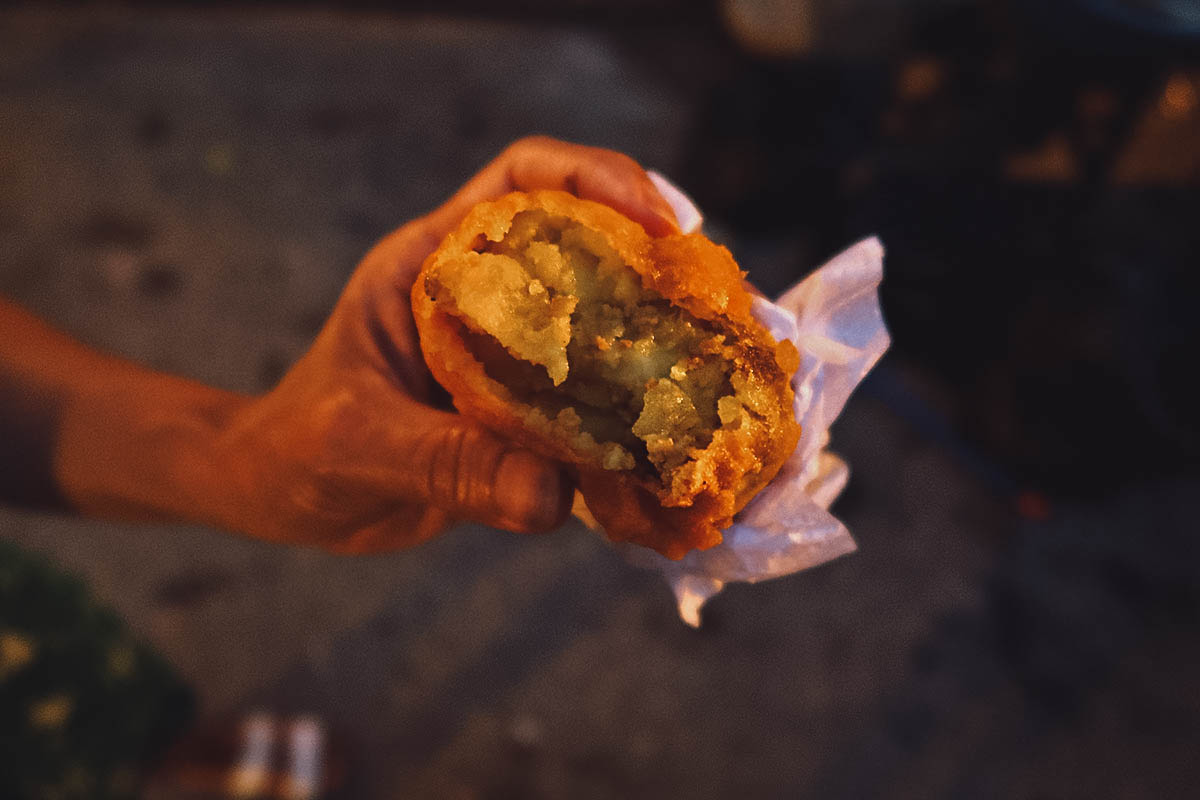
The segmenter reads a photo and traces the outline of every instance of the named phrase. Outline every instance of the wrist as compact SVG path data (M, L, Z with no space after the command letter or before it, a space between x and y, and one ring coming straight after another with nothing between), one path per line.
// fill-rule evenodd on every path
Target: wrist
M248 398L171 376L131 367L114 372L102 384L81 386L64 402L55 451L55 476L66 499L84 514L120 519L200 522L225 527L236 526L235 512L241 501L232 457L221 444L225 430Z

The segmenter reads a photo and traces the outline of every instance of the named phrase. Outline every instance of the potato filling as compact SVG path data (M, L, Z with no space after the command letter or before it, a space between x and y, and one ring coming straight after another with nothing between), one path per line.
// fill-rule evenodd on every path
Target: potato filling
M601 234L574 221L538 210L520 212L500 242L484 241L465 258L444 261L431 271L426 286L436 303L462 323L464 339L490 376L585 448L600 451L604 468L656 473L667 488L687 481L687 466L709 446L717 429L751 423L753 400L737 387L745 382L736 369L725 334L647 289Z

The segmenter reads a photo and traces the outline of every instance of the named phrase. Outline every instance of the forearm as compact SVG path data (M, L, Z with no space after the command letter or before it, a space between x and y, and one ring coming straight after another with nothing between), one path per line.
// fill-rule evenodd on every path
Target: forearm
M0 301L0 437L8 444L0 455L0 497L30 504L65 506L89 515L114 518L190 520L229 526L238 500L229 458L219 450L220 435L231 417L248 401L243 397L149 370L85 347L10 304Z

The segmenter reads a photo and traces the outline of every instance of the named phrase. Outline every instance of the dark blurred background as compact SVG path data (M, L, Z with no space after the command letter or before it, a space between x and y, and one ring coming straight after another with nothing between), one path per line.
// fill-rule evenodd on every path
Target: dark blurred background
M877 233L888 250L882 300L895 344L836 425L832 445L852 463L852 483L835 508L859 540L860 553L789 579L729 589L708 605L700 631L681 625L665 583L629 567L578 525L536 540L466 526L411 552L354 560L274 547L200 529L99 524L2 511L0 536L76 575L193 689L198 727L256 708L318 715L333 731L348 766L340 797L1184 798L1200 785L1199 393L1192 380L1200 331L1200 5L1192 0L567 0L520 3L443 0L339 8L311 3L16 7L0 10L0 291L89 343L160 368L240 391L265 391L309 345L359 256L386 231L438 204L513 138L539 132L623 150L691 191L719 236L768 293L780 291L855 239Z

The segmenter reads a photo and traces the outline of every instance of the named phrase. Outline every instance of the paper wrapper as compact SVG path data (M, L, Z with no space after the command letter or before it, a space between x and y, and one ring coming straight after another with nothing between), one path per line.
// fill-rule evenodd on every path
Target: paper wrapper
M775 303L756 297L752 311L777 339L789 338L801 353L801 365L793 379L796 417L803 429L798 446L775 479L738 514L719 545L672 561L645 547L617 545L630 562L661 572L674 590L681 618L690 625L699 626L701 606L731 581L755 582L801 571L853 551L856 546L847 528L827 510L846 484L850 473L847 463L827 449L829 429L857 385L891 344L880 309L878 290L882 277L883 246L873 237L848 248L779 297ZM673 208L685 232L700 227L701 215L688 197L658 174L650 175Z

